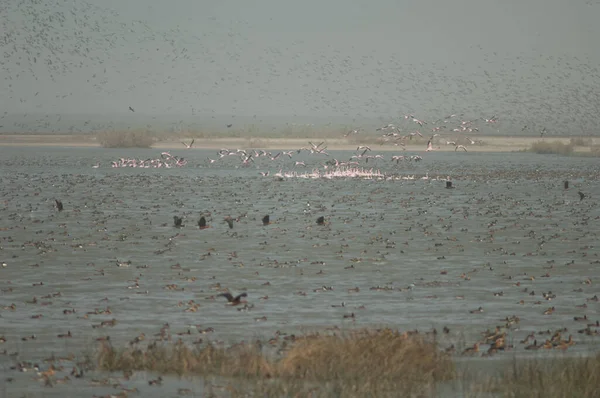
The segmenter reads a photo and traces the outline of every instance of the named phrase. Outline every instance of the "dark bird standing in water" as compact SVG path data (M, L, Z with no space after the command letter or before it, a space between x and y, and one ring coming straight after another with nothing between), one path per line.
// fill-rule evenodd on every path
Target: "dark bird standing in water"
M323 225L325 224L325 220L324 216L320 216L319 218L318 216L316 223L319 225Z
M178 228L182 227L184 225L182 224L183 218L181 217L175 216L173 217L174 221L174 226Z
M585 198L585 194L583 192L579 191L578 193L580 198L580 201L584 199Z
M63 206L62 201L60 201L56 199L55 198L56 207L58 211L62 211L63 210Z
M229 216L225 218L225 220L229 226L230 229L233 229L233 219Z
M263 217L262 220L263 225L265 226L270 224L270 219L269 215L267 215Z
M198 225L200 229L205 229L210 227L207 224L206 220L204 216L203 216L199 219L198 224Z
M233 306L238 305L245 302L245 300L240 300L244 297L248 297L246 292L244 292L235 297L234 297L231 293L227 292L219 295L219 297L224 296L228 301L227 305L231 305Z

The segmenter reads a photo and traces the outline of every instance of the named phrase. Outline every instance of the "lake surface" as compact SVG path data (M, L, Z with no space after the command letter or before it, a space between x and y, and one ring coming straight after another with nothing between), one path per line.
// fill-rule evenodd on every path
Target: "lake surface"
M123 346L142 332L151 337L167 322L173 333L191 331L184 339L231 343L272 337L277 330L294 334L337 326L343 329L369 326L424 330L450 328L440 339L441 345L463 348L481 340L481 332L504 324L505 317L520 317L508 334L519 356L528 353L519 342L532 332L567 328L577 343L567 351L578 354L596 350L598 338L576 332L599 319L600 304L591 298L599 293L600 163L597 159L511 153L421 153L422 162L390 162L391 153L384 153L385 159L360 165L390 175L415 179L309 179L272 177L279 170L309 171L332 158L348 160L354 153L331 151L331 157L301 153L272 160L263 156L245 168L237 155L217 159L214 149L170 151L189 160L182 168L111 168L109 163L122 157L157 158L160 150L82 148L0 147L0 288L0 333L7 341L0 345L0 396L55 397L102 395L119 390L88 385L92 375L50 388L35 380L35 374L9 369L20 361L42 362L45 357L92 352L97 338L109 335L116 346ZM177 396L177 388L188 388L202 397L202 381L173 379L160 388L148 386L146 374L137 374L126 386L139 388L142 396ZM225 289L236 293L247 292L248 310L239 311L217 295ZM200 230L196 222L204 214L211 228ZM172 216L184 217L183 228L174 228ZM113 327L91 327L113 319L117 321ZM456 189L445 189L445 177L451 178ZM224 221L226 215L236 219L232 230ZM111 314L84 315L109 307ZM56 211L54 198L65 204L63 212ZM195 312L186 312L192 299L198 305ZM271 224L263 227L261 218L268 213ZM326 226L315 224L319 215L326 217ZM296 166L295 161L305 161L307 168ZM72 338L56 337L71 331ZM588 321L574 320L585 315ZM343 318L354 312L354 319Z

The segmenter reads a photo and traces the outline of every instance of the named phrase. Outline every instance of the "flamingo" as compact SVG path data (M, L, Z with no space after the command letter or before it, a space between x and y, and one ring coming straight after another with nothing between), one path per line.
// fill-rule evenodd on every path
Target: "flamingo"
M427 148L426 151L433 151L434 149L432 145L432 141L430 139L427 144Z
M191 149L194 143L195 139L192 139L191 143L189 144L186 143L182 141L181 143L188 149Z

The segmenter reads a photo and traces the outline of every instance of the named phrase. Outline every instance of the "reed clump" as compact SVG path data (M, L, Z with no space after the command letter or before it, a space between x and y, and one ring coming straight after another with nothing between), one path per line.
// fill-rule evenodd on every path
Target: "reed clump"
M568 155L572 155L574 151L574 145L571 143L566 144L560 141L539 141L532 143L529 152L540 154L547 154Z
M600 396L600 354L592 357L566 358L558 358L543 360L516 360L498 377L492 377L481 383L473 384L472 393L474 397L487 392L493 392L499 396L520 398L531 397L558 398L566 397L591 398Z
M251 148L251 149L262 148L266 147L267 143L267 141L263 139L254 137L251 137L247 139L246 147Z
M125 131L106 131L96 134L97 141L105 148L150 148L155 141L155 138L152 133L141 130L129 130Z
M593 145L593 141L591 137L574 137L569 140L570 145L576 146L589 147Z
M349 135L345 137L348 144L357 145L377 145L375 144L384 145L391 145L393 141L386 141L382 136L369 134L355 134L353 135Z
M289 391L301 392L311 388L323 396L331 394L346 396L394 396L427 395L433 391L436 382L454 377L454 367L449 355L439 349L431 338L418 334L409 334L386 329L357 331L342 335L312 334L298 337L285 348L281 347L279 356L265 354L262 343L238 344L229 348L221 348L210 345L191 347L182 342L161 344L153 343L143 348L133 347L118 349L107 343L102 345L97 355L97 363L100 369L110 371L144 370L168 374L194 374L204 376L219 376L241 378L245 387L269 395Z

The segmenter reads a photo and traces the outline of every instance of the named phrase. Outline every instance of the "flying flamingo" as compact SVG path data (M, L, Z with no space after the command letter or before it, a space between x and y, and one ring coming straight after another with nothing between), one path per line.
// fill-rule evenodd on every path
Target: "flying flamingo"
M188 149L191 149L194 143L195 139L192 139L191 143L189 144L186 143L182 141L181 143Z
M433 151L434 149L432 145L432 141L430 139L427 144L427 148L426 151Z

